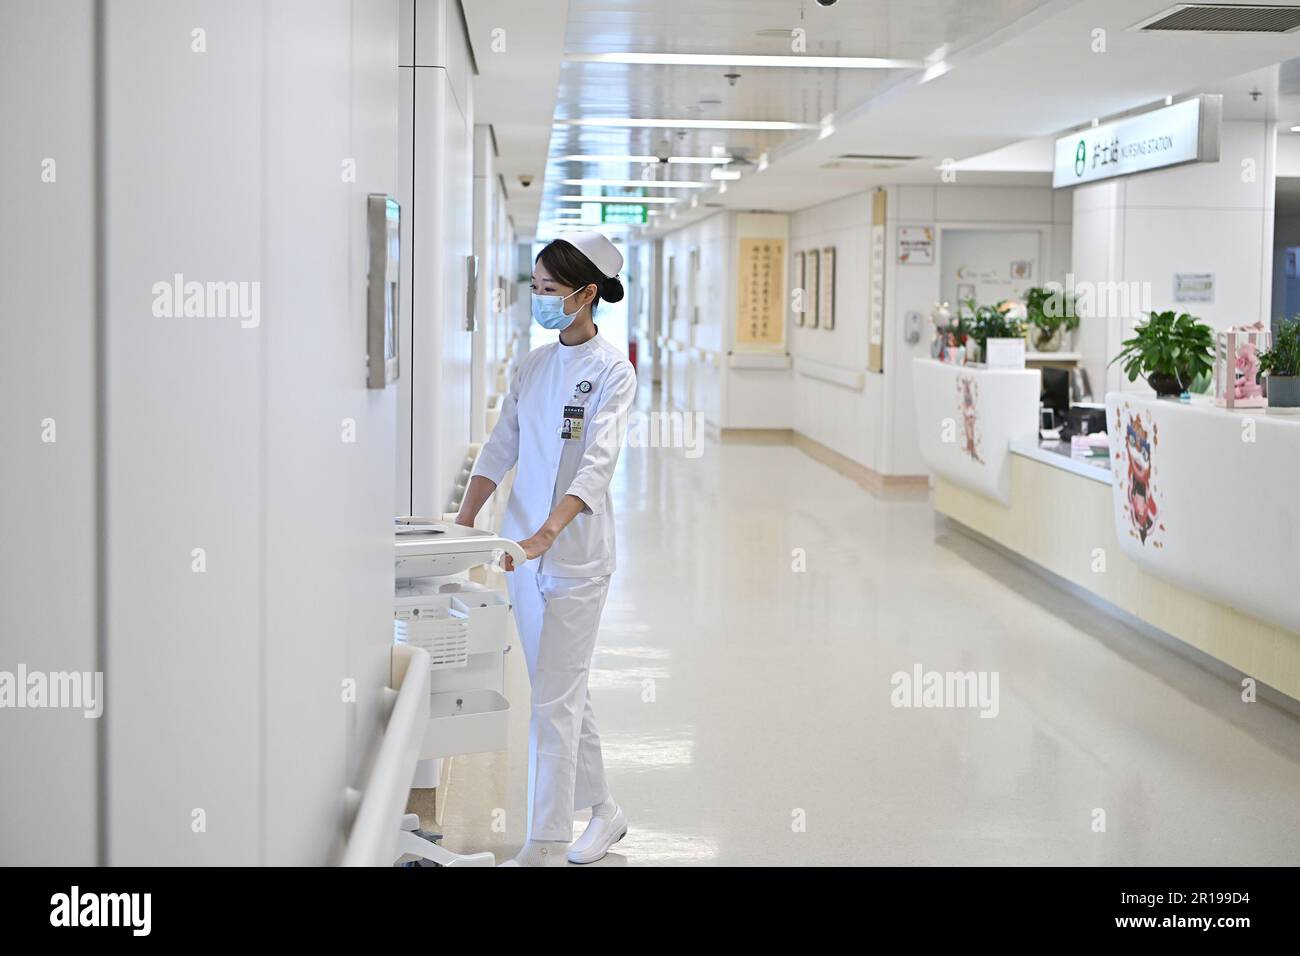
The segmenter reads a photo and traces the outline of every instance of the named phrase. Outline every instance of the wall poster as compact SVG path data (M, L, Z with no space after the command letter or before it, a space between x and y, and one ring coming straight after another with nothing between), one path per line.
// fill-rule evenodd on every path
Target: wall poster
M792 301L794 307L795 323L800 326L804 326L807 307L805 295L806 291L806 268L805 255L802 251L795 254L794 265L794 279L796 295Z
M1174 278L1174 302L1203 302L1212 303L1214 299L1214 275L1209 273L1175 273Z
M869 283L868 350L868 370L875 372L884 372L883 346L884 336L884 280L886 245L886 192L878 188L872 195L872 217Z
M785 342L785 304L784 300L785 240L772 238L746 239L739 240L739 286L735 341L737 345L766 346L783 346Z
M934 228L927 226L899 226L897 230L897 256L899 264L912 265L928 265L934 262Z
M806 258L804 300L807 326L813 328L818 326L819 317L818 312L820 269L820 256L818 250L810 250L805 253Z
M831 330L835 328L835 247L829 246L821 249L818 308L819 326L824 329Z

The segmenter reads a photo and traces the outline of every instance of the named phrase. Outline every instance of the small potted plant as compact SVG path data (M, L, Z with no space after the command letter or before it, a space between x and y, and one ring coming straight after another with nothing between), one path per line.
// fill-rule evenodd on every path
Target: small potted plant
M1149 313L1147 321L1136 326L1133 336L1123 341L1121 351L1110 363L1120 362L1129 382L1143 376L1159 397L1177 397L1189 390L1198 377L1209 375L1213 371L1215 339L1213 329L1188 313L1177 313L1171 311Z
M980 358L984 359L987 355L987 341L991 338L1023 338L1025 334L1025 308L1023 304L1010 300L1006 300L995 306L982 306L974 307L973 301L969 302L973 309L972 324L972 337L978 346Z
M1034 350L1041 352L1054 352L1059 350L1064 343L1065 333L1074 331L1079 325L1079 318L1076 312L1074 296L1062 290L1053 291L1042 287L1033 287L1025 291L1026 318L1034 330L1031 339Z
M1258 354L1259 368L1267 377L1268 410L1300 415L1300 315L1288 321L1283 321L1280 325L1270 348Z

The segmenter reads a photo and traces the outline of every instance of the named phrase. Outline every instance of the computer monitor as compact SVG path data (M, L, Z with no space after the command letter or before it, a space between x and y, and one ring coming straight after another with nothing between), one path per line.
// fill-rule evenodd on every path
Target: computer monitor
M1067 421L1071 398L1071 378L1070 371L1064 368L1044 367L1041 371L1041 388L1040 401L1043 407L1053 409L1057 423Z

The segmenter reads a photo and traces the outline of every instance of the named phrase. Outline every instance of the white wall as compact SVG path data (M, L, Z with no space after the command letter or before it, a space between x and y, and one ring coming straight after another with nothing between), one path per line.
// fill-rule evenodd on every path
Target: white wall
M630 243L624 273L630 336L634 336L638 344L638 377L643 386L648 387L658 381L656 365L657 361L658 309L661 299L659 292L660 285L655 272L656 240Z
M399 149L399 199L403 207L403 240L411 254L404 258L402 276L404 315L401 346L403 375L398 401L398 449L395 503L397 512L440 516L451 499L454 481L472 437L472 336L466 326L467 257L473 253L473 120L470 51L455 0L402 0L400 77L402 142Z
M100 725L69 711L3 721L4 734L20 729L29 752L5 750L7 773L23 784L4 788L3 856L7 862L149 864L322 863L336 858L346 830L345 788L357 784L380 730L390 647L394 390L365 389L365 195L395 188L397 0L104 4L103 71L91 77L92 5L5 6L5 89L28 92L27 100L4 98L6 133L24 149L4 151L6 208L30 211L30 231L4 230L5 432L21 470L4 472L6 496L30 515L3 511L7 561L18 555L32 571L19 596L4 595L4 649L35 669L88 668L95 571L105 577L104 654L106 709ZM177 273L188 281L258 283L260 320L157 314L154 285ZM94 86L103 98L101 303L91 292L95 153L90 135ZM90 495L96 483L105 503L104 561L97 567ZM34 447L28 437L44 416L58 419L58 443ZM95 402L103 417L106 451L98 475L91 452ZM59 157L59 185L46 189L35 177L41 155ZM97 393L90 363L96 335L102 343L104 379ZM98 728L105 774L97 787L90 738ZM95 857L95 808L103 808L105 854ZM356 702L343 700L343 681L356 683ZM341 175L347 158L356 160L356 181ZM192 49L195 28L204 29L205 51ZM354 422L356 442L344 442L344 419ZM13 322L11 308L46 321Z
M660 319L668 347L660 353L660 381L673 407L702 414L707 423L722 428L790 428L789 396L790 376L788 368L775 371L730 368L727 360L734 347L735 315L738 304L738 239L756 237L788 238L788 216L781 214L718 213L664 236L658 270ZM676 286L675 309L671 291Z
M728 214L718 214L666 235L663 240L662 295L663 333L670 343L663 354L662 383L667 396L674 407L687 411L703 413L710 423L720 423L722 401L717 371L692 358L691 348L698 348L719 354L723 346L723 328L734 307L732 281L734 275L729 256L731 233Z
M478 313L483 334L482 357L486 387L483 393L485 397L497 391L497 373L503 369L508 358L508 346L511 328L510 297L515 294L515 281L518 271L516 259L516 237L506 205L506 197L497 168L494 141L489 127L478 125L475 129L475 249L480 258L480 291Z
M863 192L799 211L791 216L789 255L791 263L795 254L832 246L836 248L835 328L828 329L790 323L790 351L796 363L792 385L792 428L858 463L876 470L883 470L883 401L885 376L868 371L868 311L870 272L871 193ZM823 376L830 369L861 375L862 388L836 383L812 372L819 368Z
M90 0L57 4L34 0L0 4L0 120L5 144L0 151L0 336L0 550L0 671L97 671L95 622L95 447L94 196L93 31ZM95 738L101 724L76 710L4 710L0 715L0 754L5 782L0 788L0 860L9 865L92 864L96 861L98 790ZM53 420L55 441L42 441L46 418ZM46 159L54 160L53 181L42 180Z
M1220 160L1216 163L1195 164L1074 189L1073 271L1078 282L1137 283L1147 290L1151 309L1188 311L1217 328L1271 320L1274 173L1276 152L1276 127L1269 121L1223 121ZM1143 313L1133 306L1121 314L1084 318L1079 339L1095 392L1123 389L1148 390L1144 382L1127 383L1117 366L1106 367ZM1174 273L1214 273L1213 303L1174 301Z

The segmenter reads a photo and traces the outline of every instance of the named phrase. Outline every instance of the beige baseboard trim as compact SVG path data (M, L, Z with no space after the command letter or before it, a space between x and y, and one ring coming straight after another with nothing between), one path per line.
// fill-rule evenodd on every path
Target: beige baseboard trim
M902 494L922 496L929 493L929 477L925 475L896 475L880 473L845 456L799 432L793 431L793 444L810 457L843 475L873 494Z
M793 437L794 433L792 429L749 428L722 428L717 430L717 440L725 444L752 445L788 445L793 443Z
M929 475L896 475L880 473L839 453L794 429L744 428L717 428L706 424L706 434L723 444L752 445L792 445L820 463L843 475L874 494L888 493L926 495L929 490Z

